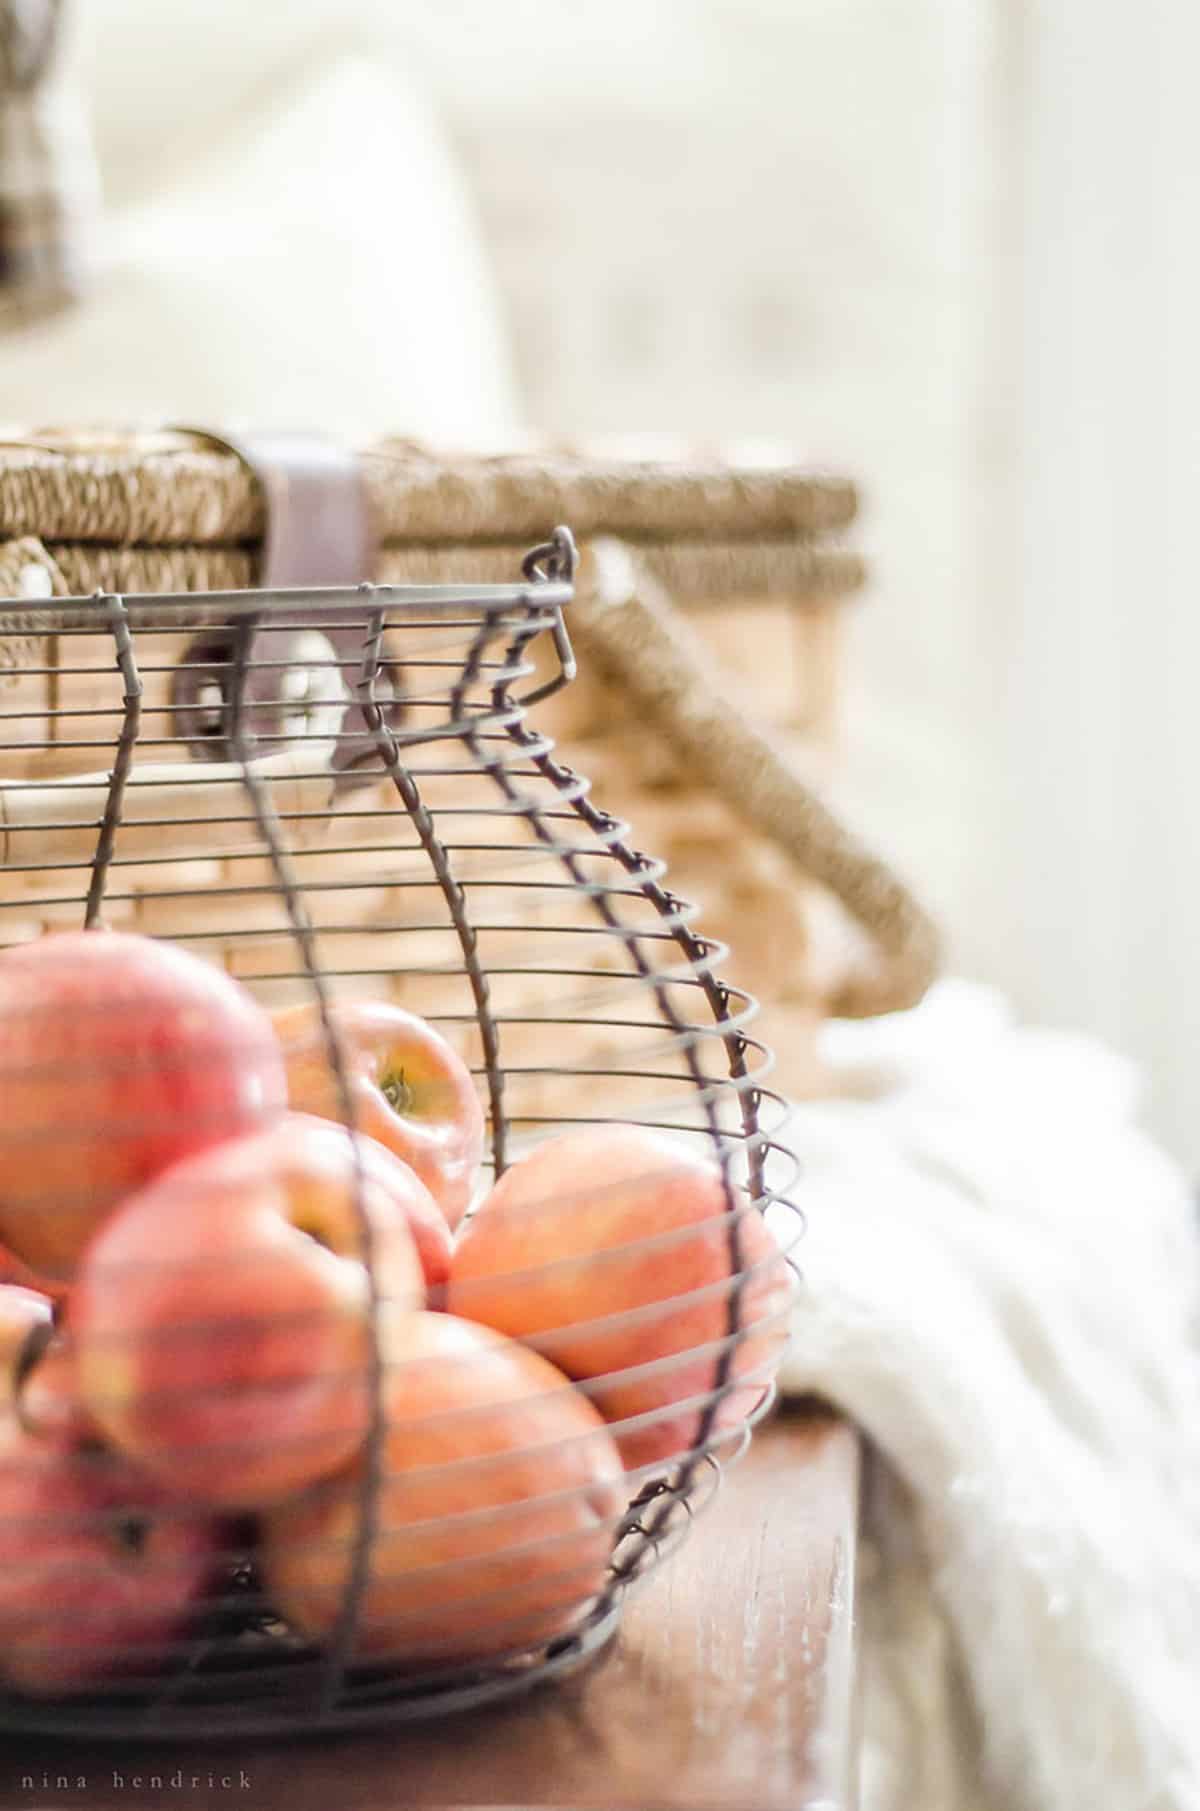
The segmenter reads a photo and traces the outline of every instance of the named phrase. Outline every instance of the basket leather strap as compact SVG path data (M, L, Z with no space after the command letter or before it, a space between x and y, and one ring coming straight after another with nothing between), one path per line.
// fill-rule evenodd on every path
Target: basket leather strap
M259 433L235 436L207 434L238 455L256 474L266 499L266 524L258 580L260 587L276 589L300 586L351 586L371 578L376 553L369 519L366 490L359 461L349 449L331 440L305 434Z
M301 433L250 433L234 435L191 426L177 430L193 433L235 454L254 472L265 497L265 527L258 573L258 587L274 590L296 587L350 587L371 579L377 555L363 474L356 454L336 441ZM348 696L333 765L344 781L354 778L354 769L371 756L371 741L354 689L353 667L363 652L363 623L330 626L328 612L296 610L282 626L259 629L250 651L251 668L246 699L251 727L277 727L268 714L277 707L286 662L303 671L313 655L312 624L316 622L342 668ZM327 685L331 676L329 665L318 660L306 670L314 685Z

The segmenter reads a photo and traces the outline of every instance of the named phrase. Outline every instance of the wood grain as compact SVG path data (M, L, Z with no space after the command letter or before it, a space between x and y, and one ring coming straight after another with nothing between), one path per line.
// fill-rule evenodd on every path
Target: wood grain
M506 1707L418 1727L308 1742L116 1747L10 1739L0 1746L0 1806L46 1811L65 1802L94 1811L128 1811L134 1806L241 1804L262 1811L412 1811L425 1807L573 1807L592 1811L853 1811L854 1579L860 1464L859 1438L844 1422L819 1410L791 1409L762 1431L683 1550L629 1598L620 1635L607 1654L585 1673ZM152 1790L149 1780L175 1773L232 1777L231 1787Z

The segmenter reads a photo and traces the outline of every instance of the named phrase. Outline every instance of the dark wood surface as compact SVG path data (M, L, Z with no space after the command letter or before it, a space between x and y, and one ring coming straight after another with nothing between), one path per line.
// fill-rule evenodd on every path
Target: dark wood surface
M0 1806L45 1811L68 1804L103 1811L170 1805L248 1806L254 1811L404 1811L424 1807L575 1807L611 1811L853 1811L854 1585L861 1448L853 1430L832 1415L793 1407L765 1426L681 1551L630 1596L617 1640L588 1671L505 1707L416 1727L307 1742L93 1746L9 1737L0 1748Z

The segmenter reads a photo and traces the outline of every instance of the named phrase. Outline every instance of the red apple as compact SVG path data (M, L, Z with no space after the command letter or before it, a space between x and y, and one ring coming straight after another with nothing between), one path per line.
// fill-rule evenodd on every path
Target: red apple
M357 1131L352 1135L365 1173L391 1194L404 1213L420 1260L430 1304L442 1297L450 1274L454 1242L447 1220L426 1186L408 1165L371 1137ZM326 1135L331 1131L340 1139L347 1136L342 1128L316 1116L296 1113L289 1116L293 1123L303 1122Z
M387 1002L349 1002L334 1006L331 1018L343 1055L354 1124L407 1162L426 1184L453 1227L469 1207L483 1150L484 1116L468 1067L443 1036L418 1016ZM340 1122L346 1118L317 1007L306 1004L276 1013L275 1023L287 1062L289 1101L293 1108Z
M283 1063L269 1018L237 981L192 954L148 938L104 931L56 935L0 952L0 1235L21 1259L58 1281L69 1280L82 1245L120 1198L180 1158L224 1139L258 1128L282 1111L287 1094Z
M384 1446L374 1539L357 1632L355 1654L408 1667L470 1662L543 1643L569 1631L604 1584L614 1538L626 1501L620 1457L601 1419L578 1391L545 1360L485 1329L448 1316L424 1314L388 1323ZM336 1627L347 1584L362 1503L364 1459L348 1471L267 1514L263 1524L262 1555L268 1594L297 1629L320 1641Z
M0 1676L27 1695L62 1695L95 1686L119 1675L155 1673L168 1658L214 1573L222 1535L212 1517L180 1504L119 1457L60 1436L33 1437L10 1414L0 1416Z
M369 1419L372 1332L369 1283L359 1205L365 1210L379 1299L403 1310L424 1304L424 1284L402 1197L422 1185L382 1151L364 1164L360 1190L351 1134L325 1122L289 1115L269 1130L185 1159L133 1197L107 1221L84 1254L68 1313L83 1401L98 1427L124 1452L175 1487L203 1501L235 1507L267 1504L346 1463L361 1441Z
M720 1401L714 1426L730 1429L754 1409L784 1350L793 1286L790 1270L759 1212L735 1191L736 1214L730 1215L720 1169L681 1144L631 1125L573 1131L539 1146L507 1171L459 1234L447 1300L448 1309L528 1342L579 1381L614 1428L623 1458L630 1469L662 1464L685 1453L698 1437L703 1410L716 1385L718 1361L730 1347L731 1233L736 1224L744 1282L738 1301L740 1326L751 1331L732 1346L732 1375L748 1381Z

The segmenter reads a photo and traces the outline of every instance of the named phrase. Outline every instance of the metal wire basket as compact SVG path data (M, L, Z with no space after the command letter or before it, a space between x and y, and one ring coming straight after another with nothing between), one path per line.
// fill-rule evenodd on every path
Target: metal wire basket
M285 1623L261 1573L251 1520L224 1523L220 1573L190 1624L157 1659L152 1676L119 1668L89 1691L48 1704L13 1691L0 1698L0 1727L126 1737L136 1731L220 1735L425 1717L497 1700L578 1666L614 1633L622 1591L676 1546L769 1403L787 1316L777 1297L773 1324L748 1326L743 1306L756 1266L745 1250L750 1221L787 1214L795 1166L780 1138L785 1106L764 1084L770 1056L747 1032L755 1002L716 976L724 952L692 928L693 910L665 886L663 866L631 845L628 827L592 801L586 779L560 764L525 714L575 671L564 613L572 594L575 546L564 528L526 558L520 584L120 597L0 604L0 636L27 638L21 684L46 686L41 702L2 697L0 755L0 946L69 926L139 929L220 962L270 1007L315 1001L346 1123L355 1115L333 1009L345 998L394 999L431 1021L470 1063L487 1116L487 1168L498 1179L523 1152L563 1129L637 1124L708 1155L720 1179L725 1266L719 1334L698 1357L705 1367L683 1450L626 1466L606 1573L561 1605L560 1633L399 1667L361 1656L355 1639L380 1540L384 1415L377 1339L357 1524L336 1624L319 1644ZM639 1363L637 1312L626 1316L639 1378L698 1363L691 1349ZM680 1411L678 1401L634 1417L647 1428ZM359 1199L366 1258L371 1234Z

